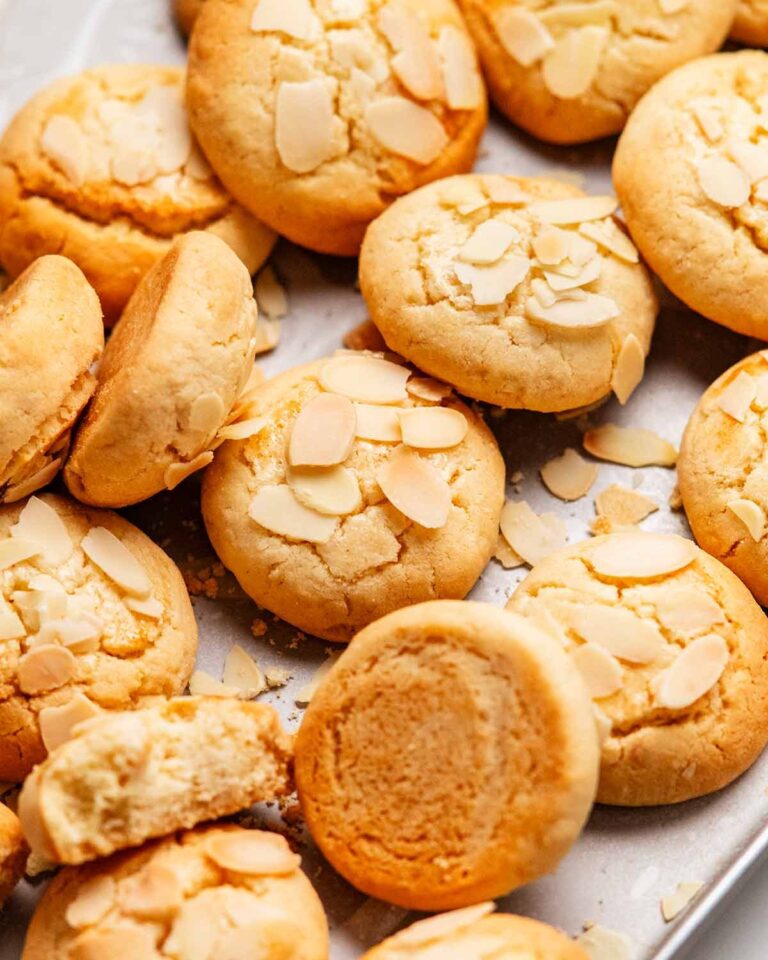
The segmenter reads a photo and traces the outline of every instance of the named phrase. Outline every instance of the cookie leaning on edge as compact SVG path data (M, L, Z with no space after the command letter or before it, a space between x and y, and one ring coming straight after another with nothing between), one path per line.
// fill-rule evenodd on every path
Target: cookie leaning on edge
M0 909L16 885L23 875L24 870L29 850L23 834L21 825L15 814L0 801Z

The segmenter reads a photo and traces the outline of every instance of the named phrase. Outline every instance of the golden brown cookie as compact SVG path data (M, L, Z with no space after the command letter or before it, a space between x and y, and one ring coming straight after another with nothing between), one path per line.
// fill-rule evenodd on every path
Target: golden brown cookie
M352 884L365 893L415 910L444 910L498 897L552 870L577 838L592 806L597 780L599 751L591 705L582 682L555 641L522 618L484 604L436 600L391 613L359 633L322 682L307 709L296 742L296 774L299 797L309 830L326 858Z
M53 748L67 739L73 726L102 710L129 710L182 692L191 673L197 648L197 626L181 574L167 555L137 528L112 512L89 510L62 497L47 495L0 509L0 780L19 781Z
M98 298L77 266L62 256L41 257L0 295L0 441L0 502L10 503L22 499L50 482L57 474L66 455L75 421L93 393L96 381L91 368L101 355L104 343L102 318Z
M507 608L525 616L560 640L593 697L603 745L598 802L639 807L680 802L718 790L732 781L752 764L768 741L768 722L763 721L768 703L768 620L740 581L717 561L682 537L633 531L610 534L557 551L538 563L511 598Z
M328 926L320 901L283 836L229 826L215 826L184 833L89 865L63 869L46 888L31 921L21 960L183 960L237 960L263 956L281 960L328 960Z
M427 599L464 597L477 580L495 548L504 493L504 465L494 438L479 416L459 401L446 385L415 374L410 368L374 354L346 352L293 369L266 383L251 396L252 437L223 444L204 476L202 506L207 530L218 555L256 602L304 631L344 643L362 627L391 610Z
M206 230L226 240L252 273L268 256L276 236L235 203L213 174L189 133L183 101L184 73L179 68L137 65L118 65L96 68L70 78L58 80L31 99L18 113L0 140L0 264L14 278L40 255L60 252L78 264L99 295L107 322L115 322L144 273L166 253L174 236L193 229Z
M751 46L762 47L768 45L768 3L764 0L739 0L737 10L736 17L732 26L730 35L732 39Z
M369 227L360 256L360 284L371 317L389 346L433 376L438 376L473 398L507 407L546 411L568 410L594 403L613 391L624 404L642 377L658 307L649 276L629 238L613 215L617 203L610 197L588 197L578 189L553 179L468 175L433 183L397 201Z
M174 6L174 12L179 25L183 32L188 36L191 32L205 0L173 0Z
M486 96L474 49L454 0L348 0L342 3L301 0L206 0L190 44L187 99L192 127L214 169L235 198L252 213L295 242L324 253L357 255L366 227L393 199L427 182L471 169L486 121Z
M716 51L727 37L738 0L699 0L693 3L668 0L598 0L588 3L548 0L460 0L469 28L475 40L494 102L512 121L540 139L561 144L580 143L619 133L640 97L665 74L681 64Z
M0 801L0 909L23 874L29 850L23 834L21 825L15 814Z
M63 476L70 491L79 501L101 507L120 507L135 503L180 483L186 476L210 463L217 434L229 418L251 375L258 334L257 309L249 273L227 244L211 234L195 231L178 238L165 256L142 279L107 344L99 371L96 392L78 431Z

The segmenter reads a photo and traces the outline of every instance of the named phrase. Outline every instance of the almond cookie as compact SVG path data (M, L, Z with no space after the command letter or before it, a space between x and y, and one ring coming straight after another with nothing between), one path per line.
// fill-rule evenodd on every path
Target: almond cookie
M394 609L427 599L464 597L473 586L495 550L504 495L504 465L495 440L479 416L453 396L447 385L413 374L410 368L374 354L345 352L286 372L257 389L251 399L252 437L224 443L204 477L202 503L205 524L216 552L254 601L301 629L329 640L347 642L357 630Z
M547 0L460 0L480 55L494 102L512 121L540 139L559 144L580 143L619 133L640 97L665 74L681 64L717 50L727 37L738 0L593 0L589 2Z
M142 276L166 253L174 236L192 229L206 230L219 236L235 250L251 273L267 258L276 236L235 202L217 180L189 133L184 105L184 72L178 68L140 65L118 65L92 69L74 77L58 80L31 99L17 114L0 141L0 263L13 278L38 257L47 253L62 253L77 263L98 293L107 321L115 322Z
M623 404L642 378L658 308L648 273L639 262L637 252L613 214L618 204L612 197L588 197L578 189L551 179L469 175L434 183L398 201L369 227L361 253L359 281L370 313L388 345L427 372L450 382L463 394L505 407L558 412L594 403L613 390Z
M214 169L235 198L259 218L299 244L323 253L357 255L366 226L394 199L429 181L471 169L487 117L486 95L472 43L454 0L245 0L206 0L191 40L187 99L192 127Z
M70 492L80 501L97 506L120 507L141 501L166 488L172 489L193 472L209 464L218 433L233 413L254 369L253 360L258 341L257 309L249 273L225 242L210 234L195 231L177 239L167 254L142 279L108 342L99 371L96 392L78 431L63 475Z
M736 17L732 26L730 35L733 40L752 46L764 47L768 44L768 2L764 0L739 0Z
M96 380L91 368L101 355L104 344L102 317L98 298L77 266L62 256L41 257L0 295L0 503L9 503L22 499L47 484L56 476L65 458L73 425L94 391Z
M537 564L509 601L508 609L524 615L559 639L592 694L603 744L598 802L634 806L676 803L713 792L730 783L753 763L768 740L768 724L764 720L768 706L768 620L740 581L728 570L685 538L632 531L607 535L558 551Z
M282 730L277 712L267 705L215 697L182 697L136 711L105 714L77 727L72 738L55 748L25 781L19 800L19 816L32 851L52 862L76 864L141 844L146 840L240 811L258 802L272 800L291 793L292 738Z
M328 928L322 905L284 837L275 834L229 826L215 826L184 833L96 863L63 869L47 887L31 920L21 960L211 960L242 960L246 958L267 957L282 960L328 960Z
M138 529L112 512L85 509L68 499L47 495L0 509L0 780L21 781L49 751L67 739L74 725L92 717L102 709L125 710L143 706L156 698L176 695L183 690L192 671L197 647L197 630L194 615L181 575L168 556Z
M364 955L363 960L419 960L438 957L456 957L465 960L487 960L491 958L507 958L517 960L588 960L587 954L578 944L546 924L524 917L507 914L493 914L495 904L486 902L419 921L387 939Z
M414 910L445 910L498 897L553 870L577 838L591 809L597 784L599 750L590 701L581 680L556 642L524 619L487 605L460 601L434 601L399 610L370 625L357 636L320 685L306 711L296 742L296 777L300 800L311 836L335 869L362 892Z
M190 34L205 0L173 0L174 4L174 12L179 25L182 30L186 35Z
M7 806L0 802L0 909L23 874L28 854L28 849L19 819Z
M643 99L631 117L617 147L613 169L615 186L633 239L662 281L693 310L740 333L768 339L768 145L768 54L758 51L743 51L704 58L680 68L663 79Z

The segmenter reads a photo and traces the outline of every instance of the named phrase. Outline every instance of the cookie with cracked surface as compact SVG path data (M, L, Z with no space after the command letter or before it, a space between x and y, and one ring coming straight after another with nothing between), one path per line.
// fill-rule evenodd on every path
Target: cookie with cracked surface
M473 46L454 0L206 0L190 44L187 99L192 127L214 169L231 192L253 214L299 244L324 253L356 256L366 227L393 199L429 181L471 169L487 119L486 95Z
M768 54L761 51L743 51L707 57L682 67L665 77L645 96L632 115L618 144L613 166L614 183L631 235L654 271L669 288L692 309L733 330L763 339L768 338L768 276L765 269L768 246L768 132Z
M202 8L205 0L173 0L175 17L181 29L187 36L191 34L192 30Z
M116 65L91 69L74 77L58 80L33 97L16 115L0 140L0 263L13 278L43 254L62 253L77 263L98 293L107 323L116 321L141 277L166 253L174 237L191 229L206 230L221 237L237 252L251 273L267 259L276 235L234 201L213 173L189 133L183 99L185 74L179 68L137 65Z
M649 276L634 247L613 214L617 204L612 197L588 197L579 189L551 179L469 175L433 183L399 200L369 227L360 256L360 283L371 317L389 346L433 376L439 376L473 398L507 407L558 412L592 404L613 390L624 403L642 378L658 307Z
M221 239L197 230L178 238L165 256L143 277L107 344L99 370L96 390L83 422L78 429L63 475L69 490L79 501L100 507L120 507L139 502L167 488L172 489L190 474L210 463L219 432L237 411L254 367L254 353L258 344L259 328L251 278L241 261Z
M95 863L62 869L47 887L32 917L22 956L23 960L189 960L241 960L245 957L267 956L289 960L328 960L328 928L322 905L283 836L221 825L186 832Z
M51 752L25 781L19 800L19 816L31 849L42 858L58 863L77 864L141 844L150 839L237 812L259 802L274 800L291 793L292 738L282 729L278 715L271 706L218 697L182 697L135 711L104 714L76 728L73 736Z
M0 765L0 780L19 781L52 749L67 739L73 726L102 710L129 710L182 692L192 671L197 647L197 626L181 574L167 555L137 528L112 512L89 510L63 497L48 495L0 508Z
M678 0L594 0L590 3L531 0L460 0L469 28L476 42L493 101L513 122L540 139L559 144L583 143L620 132L639 99L655 82L679 65L716 51L727 37L738 0L710 0L694 3Z
M764 722L768 693L768 620L742 583L724 566L685 538L638 532L613 533L558 551L537 564L508 602L508 609L528 617L559 639L590 690L603 743L598 803L633 806L675 803L708 794L729 784L752 764L768 741L768 725Z
M733 40L752 46L763 47L768 46L768 2L764 0L739 0L737 8L736 17L732 26L730 35Z
M361 631L321 683L306 711L296 742L296 781L307 826L326 858L351 884L368 894L414 910L447 910L498 897L554 869L581 832L595 797L600 754L590 701L583 684L557 643L523 618L484 604L456 601L433 601L394 612Z
M479 416L456 398L445 384L415 375L408 367L374 354L346 352L293 369L266 383L252 394L251 413L258 427L250 439L223 443L203 479L202 509L210 540L223 563L234 573L244 590L258 603L300 629L336 642L347 642L357 630L391 610L426 599L464 597L477 580L495 548L504 493L504 465L495 440Z
M29 851L24 837L19 819L7 806L0 802L0 909L16 885L22 877Z
M96 380L91 368L101 355L104 344L102 317L98 298L76 265L62 256L47 256L39 259L0 295L0 420L3 426L0 436L0 504L20 500L49 483L62 466L75 422L94 391Z

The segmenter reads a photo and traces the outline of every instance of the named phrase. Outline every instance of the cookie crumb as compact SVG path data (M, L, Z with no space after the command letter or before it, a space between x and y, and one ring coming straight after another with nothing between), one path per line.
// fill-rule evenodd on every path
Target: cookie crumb
M267 633L268 627L265 621L259 618L255 618L251 623L250 627L250 631L254 638L258 638L263 636Z
M271 689L279 688L287 684L292 677L292 674L284 668L278 667L272 667L265 670L265 677L268 687Z

